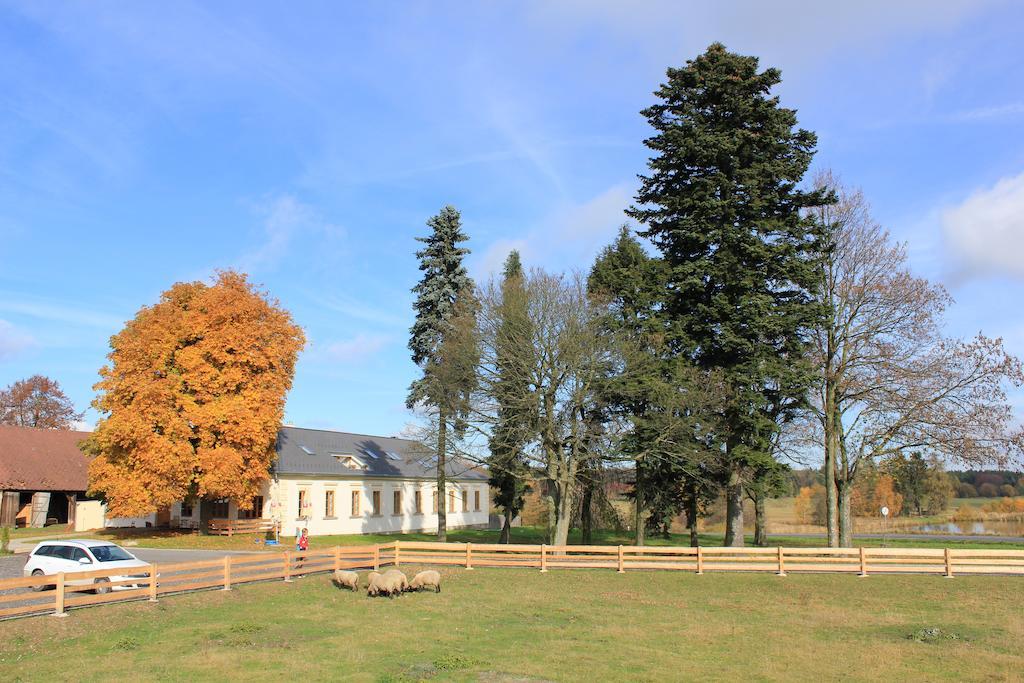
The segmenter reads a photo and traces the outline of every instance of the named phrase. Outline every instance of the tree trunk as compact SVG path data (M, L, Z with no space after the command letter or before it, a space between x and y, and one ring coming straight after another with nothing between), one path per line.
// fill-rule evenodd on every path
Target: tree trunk
M553 545L560 546L568 544L568 537L571 523L572 499L571 493L572 481L571 480L563 482L556 482L557 502L554 539L552 541Z
M728 481L726 488L726 528L724 545L728 547L744 547L743 489L740 464L731 464Z
M592 542L592 514L593 482L589 478L585 484L583 496L581 502L581 543L589 546Z
M504 521L499 540L499 543L506 544L510 544L510 534L512 518L512 514L510 509L506 509L504 512Z
M437 531L437 540L442 543L447 541L447 501L446 480L447 416L444 406L439 406L438 420L437 461L438 518Z
M839 535L838 539L839 547L852 547L852 537L851 496L852 486L849 480L843 479L838 482L838 499Z
M695 547L699 546L698 524L698 498L695 485L691 490L691 494L687 504L687 520L690 536L690 546Z
M754 545L759 546L767 546L768 542L766 526L766 504L764 491L756 491L754 497L755 521Z
M199 508L200 518L199 523L200 535L209 535L209 523L212 518L212 509L213 501L210 500L204 497L199 499Z
M642 546L644 542L643 504L643 497L640 491L640 462L637 460L636 481L634 485L633 500L633 510L634 522L636 525L636 546Z
M826 493L826 516L827 544L830 548L839 546L839 538L837 520L837 502L836 465L838 446L838 435L836 431L837 408L836 401L836 391L833 380L829 379L826 383L823 427L825 451L824 474Z
M550 491L545 498L547 505L547 520L545 536L545 542L549 544L553 543L554 534L557 516L556 515L556 506L554 493ZM553 491L554 488L554 481L547 482Z

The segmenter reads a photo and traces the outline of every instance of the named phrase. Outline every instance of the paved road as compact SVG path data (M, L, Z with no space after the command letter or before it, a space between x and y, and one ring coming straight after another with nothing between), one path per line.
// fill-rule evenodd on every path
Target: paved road
M220 558L226 555L232 555L247 554L253 551L174 549L160 549L138 548L131 547L127 549L142 561L159 564L193 562ZM21 577L23 568L28 558L26 554L18 554L16 555L0 557L0 579Z

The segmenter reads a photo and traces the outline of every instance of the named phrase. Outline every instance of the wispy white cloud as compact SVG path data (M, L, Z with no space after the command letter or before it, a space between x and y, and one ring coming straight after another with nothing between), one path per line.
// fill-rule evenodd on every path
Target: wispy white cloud
M791 65L820 63L825 55L852 46L862 50L892 35L922 33L953 27L1000 0L906 0L899 2L884 0L865 0L855 3L827 2L811 3L795 0L767 3L760 0L739 0L728 3L704 3L655 0L628 3L615 0L534 0L528 4L537 23L562 36L591 31L597 25L610 36L634 42L637 49L662 56L700 49L713 36L734 48L766 55Z
M246 272L275 268L287 254L293 240L300 231L309 231L336 240L345 236L345 229L321 219L312 208L290 195L286 194L255 204L256 212L262 216L263 242L238 258L237 266Z
M26 298L24 295L7 292L0 292L0 311L23 315L44 320L66 324L114 330L120 327L125 321L124 317L99 311L90 310L86 307Z
M1024 173L1015 176L1004 178L991 187L976 190L958 205L946 209L941 217L950 258L959 277L976 277L986 275L1001 274L1024 278L1024 259L1020 258L1024 250Z
M32 336L20 330L6 320L0 319L0 361L6 361L17 357L26 350L35 345L35 341Z
M391 340L391 336L359 333L353 338L334 342L324 346L324 353L328 360L338 363L351 364L364 361L375 355L387 346Z
M1004 104L988 106L975 108L954 113L948 117L950 121L959 122L977 122L1024 115L1024 102L1013 102Z
M510 250L518 250L527 266L539 265L558 269L572 267L587 269L600 248L609 243L620 226L627 220L624 211L631 203L632 187L629 183L619 183L582 202L561 204L520 237L498 239L474 258L471 264L471 273L481 282L499 271Z

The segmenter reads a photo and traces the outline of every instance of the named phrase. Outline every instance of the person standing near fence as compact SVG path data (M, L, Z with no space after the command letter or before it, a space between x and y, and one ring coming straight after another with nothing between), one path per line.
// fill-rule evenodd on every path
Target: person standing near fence
M296 540L296 550L300 553L305 553L308 549L309 545L308 532L308 528L302 528L301 533ZM301 569L304 563L303 561L304 557L300 555L295 568L296 570Z

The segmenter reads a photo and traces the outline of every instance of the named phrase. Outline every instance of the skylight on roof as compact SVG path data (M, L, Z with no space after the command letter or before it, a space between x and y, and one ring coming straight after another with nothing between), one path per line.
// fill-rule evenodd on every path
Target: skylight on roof
M363 448L359 450L361 451L361 452L369 457L374 459L378 459L378 455L371 450L367 448Z
M386 451L386 454L388 458L395 461L399 461L403 458L399 455L393 451Z
M315 455L315 452L306 446L301 444L300 445L300 449L304 452L309 455Z

